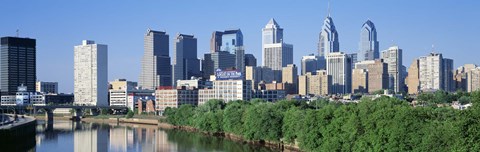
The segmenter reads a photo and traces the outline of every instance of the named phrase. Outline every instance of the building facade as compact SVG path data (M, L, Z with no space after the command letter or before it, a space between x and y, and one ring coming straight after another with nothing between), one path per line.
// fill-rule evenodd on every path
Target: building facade
M196 77L200 76L200 62L197 56L197 39L193 35L177 34L175 39L174 46L174 58L172 68L173 66L173 73L172 71L173 77L173 86L176 86L176 80L185 80L189 79L193 76Z
M289 64L293 64L293 45L284 43L283 40L283 30L277 22L272 18L262 30L262 40L263 66L269 67L273 70L280 70Z
M329 86L329 92L332 94L347 94L351 92L352 71L351 66L352 62L351 60L345 53L341 52L332 52L334 53L330 53L326 56L327 70L327 74L330 76L332 80L330 85Z
M292 86L285 90L288 91L285 93L290 94L297 94L298 92L298 88L297 90L298 84L298 70L297 66L294 65L296 64L289 64L285 67L283 67L282 72L282 82L290 85Z
M418 59L414 59L414 60L410 66L408 71L408 75L406 79L406 83L408 88L408 94L418 94L418 93L420 89L420 82L419 77L420 79L419 66L419 61Z
M182 88L180 89L162 89L156 90L155 95L156 93L156 109L160 114L164 114L163 113L167 107L174 108L179 108L181 105L188 104L195 106L199 105L198 104L198 89L190 89Z
M58 94L58 82L49 82L37 81L36 84L36 92L39 92L47 94Z
M322 56L317 56L313 54L311 54L307 56L303 56L301 60L301 74L304 75L309 72L314 73L318 70L324 70L326 69L325 64L325 58Z
M252 54L245 54L245 66L257 66L257 61L256 57Z
M0 88L3 95L16 95L17 87L23 84L23 85L27 86L28 92L35 92L36 72L36 39L13 37L1 37L0 58Z
M386 50L382 51L382 58L385 63L387 63L388 67L389 81L389 85L388 89L395 92L399 92L403 91L402 88L404 88L404 75L402 72L403 60L402 49L401 49L397 46L392 46Z
M232 69L236 68L236 58L235 54L232 54L226 51L216 51L218 52L209 53L204 55L204 60L202 63L202 68L203 76L204 78L208 78L215 73L215 70L219 69L223 70Z
M148 29L144 37L144 55L142 59L142 67L141 72L139 78L139 86L145 89L154 90L159 86L172 86L172 74L171 59L169 55L169 35L165 32Z
M80 105L97 106L107 106L108 104L108 61L108 49L107 45L97 44L93 41L87 40L83 40L82 45L74 46L74 89L75 99L74 104Z
M367 90L367 92L372 93L376 91L387 89L388 89L388 81L389 77L388 72L388 65L381 60L368 60L364 61L360 61L355 64L355 69L366 69L368 73Z
M324 21L321 31L319 35L318 51L318 55L321 56L328 56L329 53L335 52L339 52L340 48L339 46L339 42L338 33L333 22L333 20L329 14Z
M299 82L298 86L299 90L299 94L304 96L308 95L315 96L324 96L329 94L329 86L331 83L331 77L329 76L328 75L326 70L318 70L317 72L313 73L309 72L304 75L299 76Z
M454 79L453 78L453 60L444 58L441 53L431 53L427 56L419 57L419 74L420 90L425 91L433 91L437 90L452 91L454 90L453 83Z

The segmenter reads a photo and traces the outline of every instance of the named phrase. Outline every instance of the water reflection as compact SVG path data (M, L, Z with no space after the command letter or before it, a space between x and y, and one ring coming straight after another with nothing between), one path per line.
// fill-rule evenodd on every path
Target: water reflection
M36 151L64 151L87 152L98 152L113 151L117 152L134 151L146 151L150 152L159 151L165 152L186 151L231 151L235 152L250 151L272 151L264 147L258 147L246 144L235 142L221 138L205 136L201 134L174 130L168 130L158 129L157 126L149 125L123 124L108 124L62 121L58 121L51 125L47 125L41 121L37 127L36 147L35 148Z

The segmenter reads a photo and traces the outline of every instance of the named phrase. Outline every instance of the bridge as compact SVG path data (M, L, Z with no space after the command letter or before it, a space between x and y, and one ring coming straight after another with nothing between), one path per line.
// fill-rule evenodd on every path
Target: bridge
M90 112L94 115L98 115L99 110L102 109L126 110L128 110L128 107L116 106L93 106L71 105L18 105L12 106L6 105L2 105L1 104L0 109L3 113L8 113L11 109L11 111L16 114L18 110L19 112L27 110L32 110L35 115L37 111L41 109L46 112L45 113L45 120L47 120L47 123L53 123L53 111L58 108L65 108L72 109L74 110L72 118L72 120L80 120L83 115L84 110L86 109L90 109Z

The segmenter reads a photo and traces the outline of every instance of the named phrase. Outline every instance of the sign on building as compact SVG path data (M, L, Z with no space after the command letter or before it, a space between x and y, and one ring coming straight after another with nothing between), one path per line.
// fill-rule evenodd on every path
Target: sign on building
M236 70L226 70L224 71L220 69L217 69L215 73L216 79L217 80L238 80L243 78L242 75L242 73Z

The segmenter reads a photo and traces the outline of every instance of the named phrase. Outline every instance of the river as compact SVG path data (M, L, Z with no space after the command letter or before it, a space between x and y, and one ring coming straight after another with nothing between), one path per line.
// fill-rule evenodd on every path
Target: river
M207 136L200 133L195 133L177 130L169 130L161 129L154 125L122 124L109 124L82 122L62 121L56 121L50 125L46 125L44 121L38 121L37 132L35 139L36 145L28 151L53 152L57 151L62 152L113 152L138 151L153 152L157 151L168 152L211 152L215 151L236 152L243 152L258 151L262 152L273 151L265 147L241 143L218 137Z

